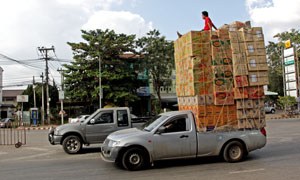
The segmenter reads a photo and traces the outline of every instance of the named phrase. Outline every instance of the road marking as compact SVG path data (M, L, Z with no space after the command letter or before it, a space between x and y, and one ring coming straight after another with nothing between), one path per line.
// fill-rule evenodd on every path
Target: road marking
M8 152L0 152L0 155L4 155L9 153Z
M266 170L262 168L260 169L247 170L239 171L234 171L228 173L230 174L235 174L246 173L250 173L259 171L263 171Z
M30 147L26 147L26 149L34 150L41 151L49 151L49 149L43 148Z

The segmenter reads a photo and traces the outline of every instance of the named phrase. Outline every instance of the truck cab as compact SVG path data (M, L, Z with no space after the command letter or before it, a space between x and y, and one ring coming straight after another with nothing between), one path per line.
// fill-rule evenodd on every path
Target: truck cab
M62 145L65 152L69 154L74 154L79 152L82 148L83 144L85 145L102 143L109 134L115 131L130 128L132 127L131 118L129 108L124 107L116 108L99 109L86 119L80 122L76 123L62 125L55 128L51 128L48 135L49 142L53 145L60 144Z

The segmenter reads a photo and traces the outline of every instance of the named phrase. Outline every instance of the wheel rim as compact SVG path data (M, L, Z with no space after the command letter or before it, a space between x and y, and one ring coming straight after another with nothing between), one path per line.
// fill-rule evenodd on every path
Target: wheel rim
M235 159L233 160L240 158L242 151L240 147L238 146L232 146L229 151L229 157L230 155L231 159Z
M68 140L66 144L66 146L69 151L73 151L73 152L78 150L80 146L80 142L77 140L72 138Z
M139 155L137 154L131 154L129 157L129 161L132 165L136 165L140 163L141 159Z

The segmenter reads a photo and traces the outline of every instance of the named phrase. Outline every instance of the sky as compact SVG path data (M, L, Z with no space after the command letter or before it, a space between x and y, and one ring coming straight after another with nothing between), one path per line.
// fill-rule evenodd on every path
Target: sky
M244 21L251 20L253 26L262 26L264 30L266 41L276 41L271 37L279 32L287 31L293 28L299 29L300 15L300 0L228 0L224 1L218 0L112 0L51 0L47 1L43 0L0 0L0 20L1 24L0 33L0 66L4 69L3 80L3 86L7 89L11 89L13 85L29 83L35 75L37 83L41 81L40 75L45 70L45 63L40 60L34 60L42 57L36 47L55 47L55 52L50 55L66 61L72 61L72 51L66 42L82 42L80 30L107 29L113 29L118 33L135 34L139 37L143 36L150 30L157 29L170 40L176 40L176 31L183 33L193 30L199 30L203 28L203 21L200 14L204 10L208 11L212 20L217 27L236 21ZM51 74L50 79L60 85L60 76L57 70L64 62L52 61L50 65ZM26 65L14 63L4 59L2 55L4 55L17 60L24 61Z

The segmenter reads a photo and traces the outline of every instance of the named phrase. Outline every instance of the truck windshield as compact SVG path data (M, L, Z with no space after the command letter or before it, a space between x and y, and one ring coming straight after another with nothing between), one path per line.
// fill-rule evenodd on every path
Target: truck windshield
M143 130L151 132L149 131L151 131L156 127L163 121L167 118L168 118L168 116L164 116L161 115L157 116L154 118L150 120L146 123L143 125Z

